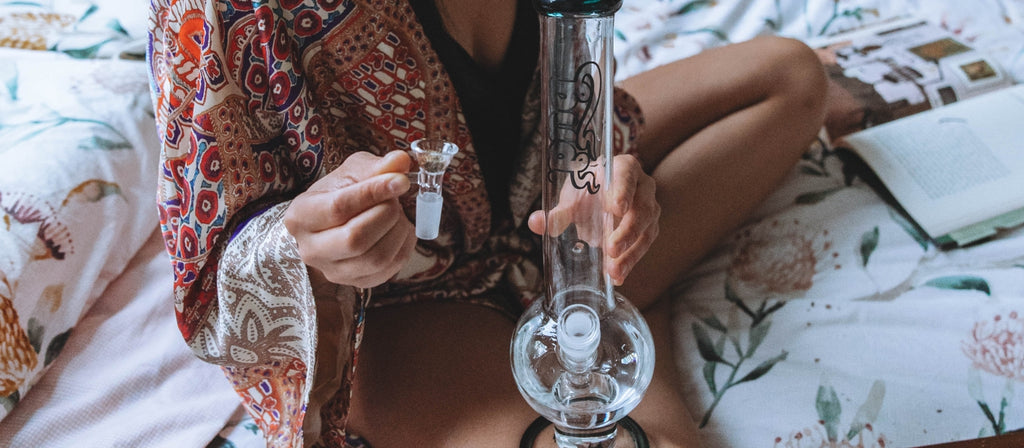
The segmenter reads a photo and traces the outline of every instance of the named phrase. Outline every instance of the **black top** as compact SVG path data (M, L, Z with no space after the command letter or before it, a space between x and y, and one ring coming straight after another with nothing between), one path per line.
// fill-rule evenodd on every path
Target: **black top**
M451 79L461 104L481 168L492 209L492 227L511 216L509 201L509 186L516 168L521 145L521 127L523 103L535 70L539 53L539 22L530 0L518 0L514 26L505 57L497 71L492 71L480 66L446 31L434 0L411 0L412 6L423 28Z

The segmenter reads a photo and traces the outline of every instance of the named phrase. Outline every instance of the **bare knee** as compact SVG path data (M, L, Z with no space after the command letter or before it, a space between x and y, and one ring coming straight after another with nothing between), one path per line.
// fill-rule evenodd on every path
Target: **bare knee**
M828 82L823 66L815 52L804 43L794 39L773 36L756 38L751 44L760 46L758 53L764 55L764 74L770 82L769 95L783 100L788 106L787 118L807 124L807 128L817 131L823 123Z

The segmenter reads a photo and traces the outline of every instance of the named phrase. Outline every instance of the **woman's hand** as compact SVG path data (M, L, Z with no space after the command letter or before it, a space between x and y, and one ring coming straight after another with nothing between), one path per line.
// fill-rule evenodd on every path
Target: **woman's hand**
M296 240L301 258L317 274L336 284L366 288L378 286L393 277L409 259L416 243L414 226L406 216L398 197L410 189L410 182L406 174L411 167L411 158L405 152L394 151L381 158L368 153L357 153L348 157L341 166L319 180L292 201L284 216L285 227Z
M604 244L606 259L604 268L616 286L621 285L632 269L646 253L658 235L661 209L655 197L655 180L644 172L638 159L631 155L617 155L613 161L613 179L611 192L604 195L604 210L613 215L616 224L614 230L605 234ZM552 222L549 234L558 235L571 223L581 223L590 219L591 211L586 198L572 199L585 193L566 185L555 209L550 211ZM543 211L536 211L529 217L528 226L534 233L543 234L545 225ZM581 236L586 239L586 228L577 228Z

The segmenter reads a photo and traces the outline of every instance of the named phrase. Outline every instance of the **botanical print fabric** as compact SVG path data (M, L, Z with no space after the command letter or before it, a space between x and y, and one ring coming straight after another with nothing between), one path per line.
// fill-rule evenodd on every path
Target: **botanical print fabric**
M77 322L111 280L121 271L157 222L154 214L140 205L151 202L157 155L147 150L155 139L154 130L147 120L148 99L144 65L137 62L72 60L59 54L0 49L0 138L4 143L0 148L0 405L0 418L7 415L60 353Z
M823 139L812 145L784 184L759 209L748 223L725 241L676 288L677 365L682 366L689 408L706 447L830 447L864 448L923 445L1006 433L1024 427L1020 412L1024 298L1024 230L1005 232L990 242L963 249L939 250L885 198L884 189L862 162L845 150L828 145ZM1024 78L1024 37L1018 1L957 2L932 0L884 2L850 0L773 2L636 0L626 2L616 21L620 77L719 45L767 34L780 34L813 42L820 37L913 14L938 24L969 44L992 55L1020 81Z
M102 58L128 55L139 58L144 56L142 49L146 32L145 20L148 2L124 2L113 0L1 0L0 5L0 47L54 51L76 58Z

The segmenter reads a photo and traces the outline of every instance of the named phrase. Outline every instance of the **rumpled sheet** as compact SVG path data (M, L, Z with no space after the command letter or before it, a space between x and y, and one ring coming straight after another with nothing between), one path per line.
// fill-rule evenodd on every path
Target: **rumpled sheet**
M14 447L159 447L174 448L207 446L240 407L238 398L217 367L198 360L182 341L173 317L171 275L161 237L155 226L143 249L131 261L127 270L111 283L97 302L77 324L62 353L50 366L48 371L0 424L0 445Z
M1024 402L1019 382L1024 380L1024 229L1005 232L989 242L963 249L938 250L886 202L863 163L828 146L823 139L811 147L781 187L762 205L750 222L728 238L680 283L674 294L677 349L672 355L682 373L689 408L706 447L909 447L999 434L1024 428ZM914 14L944 26L970 45L989 52L1021 82L1024 72L1021 2L1015 0L947 1L682 1L628 0L616 18L618 79L716 46L773 33L812 42L827 35Z

